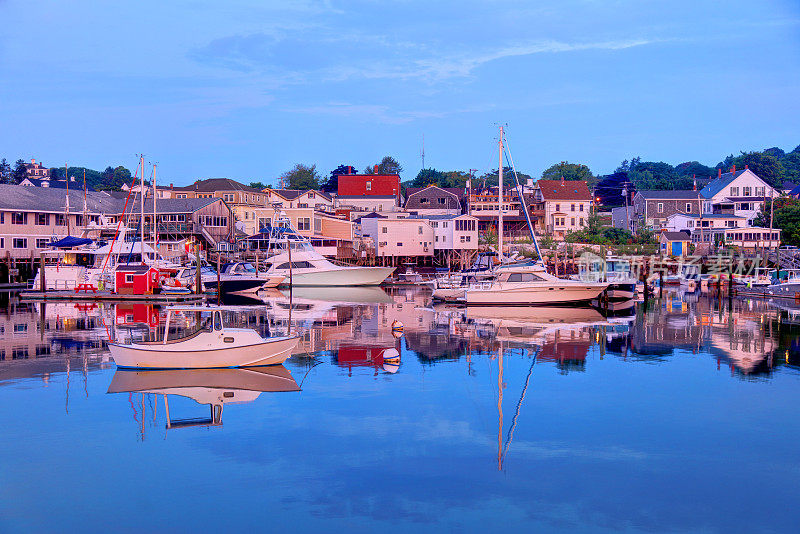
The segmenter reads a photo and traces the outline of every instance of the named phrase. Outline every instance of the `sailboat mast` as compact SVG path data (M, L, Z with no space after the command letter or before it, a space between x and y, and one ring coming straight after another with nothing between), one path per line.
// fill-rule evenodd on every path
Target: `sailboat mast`
M153 202L153 248L155 252L157 249L157 243L158 235L157 231L156 198L156 164L153 164L153 176L152 180ZM153 257L156 259L157 255Z
M499 159L498 182L498 202L499 206L498 223L498 252L500 261L502 261L503 255L503 184L503 138L504 130L503 126L500 126L499 147Z
M141 260L143 264L145 258L143 245L144 241L144 231L145 227L144 214L144 196L145 192L144 177L144 168L143 155L140 155L140 166L141 170L140 183L140 204L141 208L140 227L140 238ZM133 252L133 244L131 250Z
M66 192L65 215L65 220L67 227L69 237L71 234L69 218L69 184L68 169L68 165L69 164L65 163L65 172Z

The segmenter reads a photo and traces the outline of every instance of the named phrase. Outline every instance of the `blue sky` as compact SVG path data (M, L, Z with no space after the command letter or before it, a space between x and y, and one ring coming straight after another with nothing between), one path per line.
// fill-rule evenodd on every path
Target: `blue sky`
M200 177L219 176L269 183L296 162L315 163L324 174L341 163L363 167L390 153L406 168L402 178L413 179L421 165L419 154L424 133L427 166L445 170L496 167L496 127L505 123L517 168L534 175L561 159L585 163L596 173L610 173L622 159L638 155L675 164L693 158L712 166L732 152L778 146L789 151L800 143L800 3L795 0L738 1L490 1L224 1L135 2L0 0L0 158L37 158L52 166L64 164L101 168L109 164L136 165L136 152L159 164L160 179L182 185Z

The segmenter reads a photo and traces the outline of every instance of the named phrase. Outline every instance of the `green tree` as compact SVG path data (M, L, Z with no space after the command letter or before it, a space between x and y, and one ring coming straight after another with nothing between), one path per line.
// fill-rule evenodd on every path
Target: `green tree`
M255 182L251 182L249 185L250 187L255 189L262 190L266 188L266 185L261 182L262 181L259 181Z
M780 161L774 156L761 152L744 152L732 160L732 164L736 166L737 170L743 169L747 167L767 183L775 187L781 187L784 177L784 172Z
M549 180L561 180L559 179L570 180L585 181L590 184L590 188L594 184L595 178L588 166L582 164L570 163L566 161L561 162L553 165L547 169L542 174L542 179Z
M675 173L680 176L691 178L695 176L699 178L704 178L712 176L716 173L716 170L712 168L695 161L688 161L690 162L685 162L678 165L674 168Z
M475 181L477 183L481 183L485 180L487 186L496 186L498 183L498 170L496 169L491 172L483 175ZM513 171L511 167L503 167L503 179L504 187L516 187L516 183ZM520 184L524 185L527 181L532 179L530 175L518 171L517 174ZM476 184L472 185L474 189Z
M775 199L774 204L773 227L781 230L781 239L784 244L792 245L796 246L800 245L800 200L789 197L780 197ZM765 202L764 207L754 221L754 226L766 227L770 227L770 202Z
M391 156L385 156L377 166L377 173L375 166L370 166L365 169L364 174L378 174L380 175L395 174L399 175L403 171L403 167Z
M445 183L446 177L444 173L431 168L420 170L416 177L410 182L408 186L421 188L431 184L441 187L446 187Z
M14 183L13 181L12 170L10 165L4 157L0 162L0 183L7 184Z
M293 169L282 174L281 177L288 185L290 189L299 189L303 190L314 189L318 189L320 185L320 177L316 169L316 165L309 166L297 163Z
M13 183L18 184L27 177L27 172L24 159L18 159L15 163L14 168L12 174Z
M786 154L781 160L781 164L783 168L785 179L790 181L796 184L800 184L800 145L791 152Z

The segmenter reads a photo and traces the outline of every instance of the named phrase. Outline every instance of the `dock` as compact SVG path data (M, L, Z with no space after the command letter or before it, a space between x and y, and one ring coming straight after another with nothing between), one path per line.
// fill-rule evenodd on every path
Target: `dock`
M201 294L146 294L142 295L136 294L121 294L108 291L86 292L76 292L73 290L49 290L44 292L40 291L24 291L19 294L22 301L45 301L49 300L72 301L126 301L156 303L189 302L195 302L205 300L205 295Z

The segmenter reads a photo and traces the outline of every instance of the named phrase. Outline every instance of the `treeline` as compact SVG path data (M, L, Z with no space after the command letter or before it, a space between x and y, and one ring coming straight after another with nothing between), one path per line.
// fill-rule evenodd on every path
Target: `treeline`
M348 174L351 168L353 173L359 173L356 166L342 164L325 176L318 171L315 164L309 165L298 163L292 169L281 174L280 178L285 188L305 190L312 189L320 189L327 192L336 192L338 187L338 175ZM404 168L392 156L385 156L378 164L366 166L362 174L401 174ZM271 187L259 181L249 183L251 187L259 189Z
M70 167L66 172L64 167L49 168L50 176L52 180L64 180L67 172L70 178L74 178L75 182L83 186L84 170L88 188L96 190L120 190L123 184L131 185L131 172L123 166L112 167L108 166L105 170L99 171L82 167ZM17 159L12 168L5 157L0 162L0 183L9 184L18 184L27 176L25 159Z

